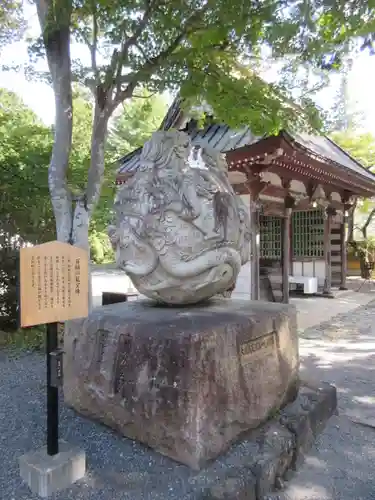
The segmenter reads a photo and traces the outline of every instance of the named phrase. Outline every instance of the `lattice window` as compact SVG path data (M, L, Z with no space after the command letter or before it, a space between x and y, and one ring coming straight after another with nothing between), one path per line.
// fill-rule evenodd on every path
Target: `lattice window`
M280 217L260 215L259 219L260 229L260 257L266 259L281 259L282 226Z
M324 258L324 218L321 210L313 210L311 211L306 211L294 212L292 216L292 254L294 258Z

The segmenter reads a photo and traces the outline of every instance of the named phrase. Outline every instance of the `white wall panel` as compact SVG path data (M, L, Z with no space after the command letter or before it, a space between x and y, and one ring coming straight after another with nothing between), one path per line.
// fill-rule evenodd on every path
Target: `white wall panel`
M293 266L292 267L294 276L298 276L317 277L318 279L318 283L320 286L324 286L325 274L325 264L324 260L315 260L313 261L301 261L303 262L297 261L293 262Z
M251 265L248 261L242 268L240 272L236 283L236 287L233 293L232 297L243 298L249 298L251 294ZM240 197L248 209L250 214L250 195L240 195Z

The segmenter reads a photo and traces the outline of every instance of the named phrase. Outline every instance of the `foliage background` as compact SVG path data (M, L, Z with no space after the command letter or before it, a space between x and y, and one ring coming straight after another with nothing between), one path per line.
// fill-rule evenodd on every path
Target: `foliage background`
M52 210L48 186L48 167L52 148L53 128L45 126L17 95L4 89L0 89L0 329L15 329L17 325L17 254L20 247L28 243L39 244L55 238L55 222ZM115 172L118 167L117 160L125 154L142 145L160 124L165 114L167 107L165 99L159 95L151 96L143 91L141 96L132 100L125 110L120 109L111 124L106 157L107 166L101 198L91 221L90 230L90 240L91 260L98 264L114 261L113 251L107 235L107 228L112 216L112 205L115 192ZM90 159L90 136L93 108L90 96L83 88L75 87L73 96L74 100L75 114L73 132L73 142L68 181L73 193L78 192L84 185Z

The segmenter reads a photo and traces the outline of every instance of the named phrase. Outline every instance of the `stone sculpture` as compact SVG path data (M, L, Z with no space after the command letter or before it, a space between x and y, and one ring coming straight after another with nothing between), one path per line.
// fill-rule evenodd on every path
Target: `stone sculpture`
M116 264L127 273L140 293L159 302L169 304L194 304L233 288L241 267L250 259L250 223L247 209L230 185L227 172L227 165L224 157L208 147L193 146L187 134L175 131L155 132L151 139L144 145L140 160L140 168L130 180L119 189L115 201L116 225L109 228L109 234L116 253Z

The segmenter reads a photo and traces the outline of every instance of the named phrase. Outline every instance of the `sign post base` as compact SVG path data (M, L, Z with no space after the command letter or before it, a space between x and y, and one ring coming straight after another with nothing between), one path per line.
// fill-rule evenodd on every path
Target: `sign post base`
M63 379L63 350L58 348L58 322L88 316L89 281L88 276L88 254L86 250L58 241L54 241L33 247L21 248L20 253L20 327L46 324L47 412L47 442L45 447L40 450L23 455L20 459L20 474L32 491L44 498L59 490L64 489L85 475L85 453L59 440L59 396L58 391Z
M39 450L28 453L20 457L19 462L21 478L27 483L32 492L43 498L47 498L54 493L69 487L74 483L84 477L86 468L86 459L84 451L63 441L59 441L59 452L52 456L48 454L46 446Z

